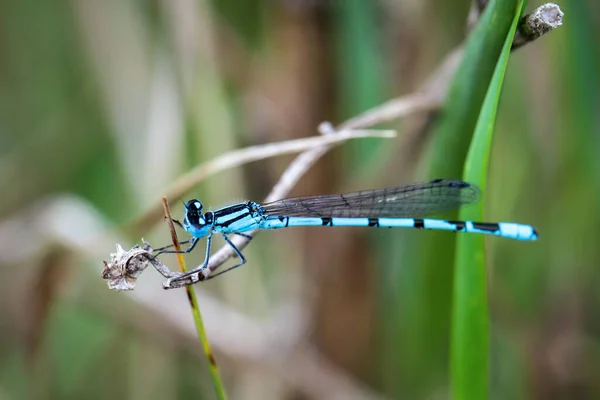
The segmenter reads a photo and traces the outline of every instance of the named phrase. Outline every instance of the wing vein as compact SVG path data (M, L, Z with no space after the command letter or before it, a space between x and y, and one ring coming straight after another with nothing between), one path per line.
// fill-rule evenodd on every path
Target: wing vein
M479 190L476 186L458 180L439 179L428 182L380 189L359 191L342 194L299 197L284 199L261 205L264 215L279 216L336 217L374 218L379 217L399 218L408 217L423 217L435 215L459 208L460 206L477 202L480 195Z

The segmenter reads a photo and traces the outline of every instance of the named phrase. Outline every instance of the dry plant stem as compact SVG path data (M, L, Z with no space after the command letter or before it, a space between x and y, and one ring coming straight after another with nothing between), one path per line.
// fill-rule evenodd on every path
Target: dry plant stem
M186 291L189 303L192 310L193 317L195 324L197 333L201 343L205 355L208 361L212 379L216 394L218 399L223 400L227 398L224 386L221 379L217 363L208 340L198 302L194 290L192 286L186 286ZM174 224L171 215L167 198L162 196L162 204L169 228L173 244L176 251L181 250ZM177 253L177 258L181 273L186 272L185 261L182 253Z
M196 167L175 181L166 191L166 196L173 201L178 201L192 188L208 177L222 171L251 162L280 155L295 153L326 145L334 145L351 139L372 137L387 138L395 137L396 132L389 130L347 130L339 131L334 135L325 137L319 136L254 146L229 152ZM161 204L152 207L126 229L134 231L146 231L158 221L162 213Z
M548 3L539 7L531 13L526 15L521 18L517 33L513 42L512 50L518 48L527 43L537 39L542 36L548 33L562 24L563 11L561 11L559 6L553 3Z
M186 272L185 261L181 253L180 254L181 249L173 221L172 216L170 212L170 208L166 196L162 196L162 202L161 202L165 216L169 229L172 241L174 248L178 253L176 253L180 270L182 273Z
M443 99L439 99L434 93L430 92L421 91L387 101L376 107L346 121L339 125L336 129L340 130L347 129L356 129L368 127L387 122L396 120L400 117L419 112L431 111L440 107Z

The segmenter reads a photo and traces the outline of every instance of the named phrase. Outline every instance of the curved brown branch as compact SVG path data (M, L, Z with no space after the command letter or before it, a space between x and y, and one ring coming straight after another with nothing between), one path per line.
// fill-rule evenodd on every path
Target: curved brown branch
M539 7L531 13L526 15L521 18L517 33L513 42L512 51L548 33L562 24L562 20L564 13L561 11L559 6L553 3L548 3Z

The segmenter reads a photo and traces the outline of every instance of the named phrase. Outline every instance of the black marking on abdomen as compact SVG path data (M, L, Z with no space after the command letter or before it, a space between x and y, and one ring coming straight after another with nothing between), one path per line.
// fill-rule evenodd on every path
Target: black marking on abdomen
M473 227L480 230L484 231L495 232L499 230L500 228L498 224L496 223L491 223L473 222Z
M378 227L380 226L379 219L377 218L368 218L368 226L371 227Z
M414 219L414 228L423 229L425 228L423 219Z
M285 220L285 227L287 228L289 225L289 221L290 217L278 216L277 218L279 219L280 223L283 223Z
M464 231L465 226L465 222L463 221L447 221L448 223L456 225L455 230L458 231Z
M325 226L333 226L332 223L332 218L328 217L322 217L322 225Z

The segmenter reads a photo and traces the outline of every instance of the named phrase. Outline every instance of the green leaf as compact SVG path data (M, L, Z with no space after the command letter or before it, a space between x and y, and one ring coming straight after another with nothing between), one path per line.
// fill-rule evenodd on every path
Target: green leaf
M518 0L494 0L489 3L472 33L466 46L463 59L454 77L442 114L440 122L435 128L433 133L434 137L429 161L428 174L430 178L448 177L455 178L460 176L478 116L500 53L504 45L507 33L512 23Z
M403 299L399 302L404 305L401 314L405 320L400 333L403 345L402 362L413 375L408 380L422 382L416 384L421 390L429 390L429 381L447 375L452 287L456 235L431 231L424 235L406 234L403 240L406 244L401 263L406 268L396 282L401 286ZM433 140L428 159L427 178L458 178L462 175L465 159L481 107L517 8L518 0L491 0L487 6L466 44L462 62L454 76L444 109L440 112L439 120L432 133ZM457 219L457 214L446 216L452 219ZM418 309L412 306L418 303Z
M452 325L451 360L451 374L454 399L486 399L488 394L489 354L489 318L487 306L487 280L486 273L485 240L484 235L460 235L457 237ZM463 179L478 186L485 191L487 173L493 133L502 85L513 40L524 4L521 0L514 16L511 28L506 38L479 115L464 168ZM460 219L467 220L483 221L484 205L480 204L460 210Z

